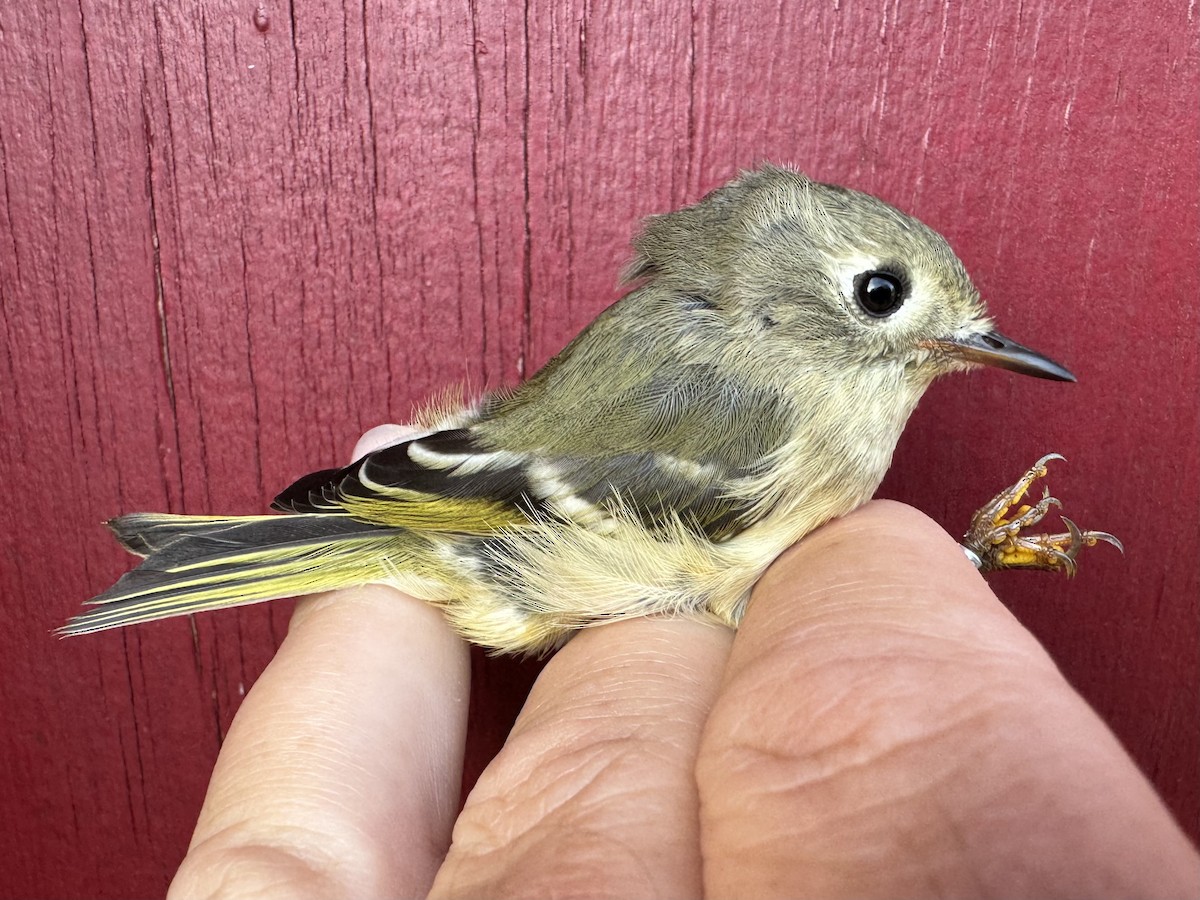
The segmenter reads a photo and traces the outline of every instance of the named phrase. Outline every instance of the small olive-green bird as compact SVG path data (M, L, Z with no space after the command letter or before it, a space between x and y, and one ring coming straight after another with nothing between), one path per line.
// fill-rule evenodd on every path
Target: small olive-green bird
M538 653L562 643L574 629L654 612L706 617L737 626L754 583L778 554L816 527L868 501L882 480L907 419L931 381L947 372L987 364L1050 379L1074 380L1066 369L996 332L974 285L943 237L873 196L815 181L789 169L767 166L745 174L688 208L647 220L627 275L633 287L524 385L426 416L420 436L379 449L344 468L311 473L280 493L273 506L288 515L220 517L135 513L108 523L125 548L146 558L61 630L73 634L371 582L386 583L439 606L462 637L494 650ZM1015 530L1038 519L1053 498L1008 514L1044 461L988 511L974 551L981 564L1071 569L1078 546L1112 536L1076 530L1022 544Z

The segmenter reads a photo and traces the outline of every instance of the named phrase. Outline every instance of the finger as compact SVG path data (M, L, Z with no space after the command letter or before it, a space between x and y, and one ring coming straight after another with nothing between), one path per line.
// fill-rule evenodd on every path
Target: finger
M693 770L700 731L718 683L732 635L727 629L694 621L639 618L584 631L558 652L541 674L502 751L483 774L456 825L451 849L434 885L433 897L492 896L695 897L701 894L697 810Z
M412 425L384 424L370 429L361 436L354 449L351 458L356 461L368 453L388 445L409 440L430 433Z
M247 696L222 747L189 851L172 887L171 897L257 896L298 898L343 896L360 898L422 895L428 886L445 850L458 800L469 674L465 644L452 633L437 610L379 585L327 594L298 614L279 652Z
M729 660L725 681L705 730L697 767L707 892L719 897L961 896L1196 896L1197 858L1151 789L1105 726L1065 682L1043 650L1000 604L949 537L926 517L900 504L875 503L814 533L777 562L758 585Z

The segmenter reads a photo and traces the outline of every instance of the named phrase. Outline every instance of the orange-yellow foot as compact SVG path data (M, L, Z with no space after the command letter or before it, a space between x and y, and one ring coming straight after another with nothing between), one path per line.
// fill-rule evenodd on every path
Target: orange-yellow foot
M1052 506L1061 508L1062 504L1043 487L1042 499L1032 505L1020 503L1033 483L1047 474L1047 463L1051 460L1064 460L1060 454L1052 453L1044 456L1027 471L1018 482L1000 493L974 515L970 530L963 537L962 546L967 556L981 572L1008 569L1062 570L1069 576L1074 575L1077 568L1076 557L1083 546L1094 546L1101 541L1108 542L1123 552L1123 546L1117 538L1106 532L1081 530L1069 519L1062 515L1062 521L1068 529L1067 533L1023 535L1022 531L1037 524L1045 517Z

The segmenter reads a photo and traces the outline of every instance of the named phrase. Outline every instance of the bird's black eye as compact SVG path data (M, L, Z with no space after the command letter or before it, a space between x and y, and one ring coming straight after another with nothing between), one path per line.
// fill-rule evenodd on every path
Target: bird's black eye
M900 278L890 272L874 270L859 274L854 281L854 288L857 301L864 311L873 317L885 317L891 315L903 305L907 292L904 284Z

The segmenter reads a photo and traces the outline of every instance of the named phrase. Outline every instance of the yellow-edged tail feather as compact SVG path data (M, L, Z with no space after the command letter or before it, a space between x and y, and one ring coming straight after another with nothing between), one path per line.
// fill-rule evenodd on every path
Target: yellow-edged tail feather
M180 615L318 592L367 582L387 580L389 566L408 552L419 552L425 539L407 530L375 526L338 514L232 517L184 516L140 513L121 517L108 523L120 542L131 551L147 558L137 567L123 576L110 589L87 602L92 608L72 619L57 632L61 635L77 635Z

